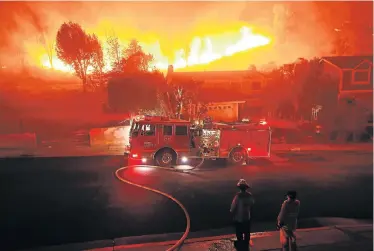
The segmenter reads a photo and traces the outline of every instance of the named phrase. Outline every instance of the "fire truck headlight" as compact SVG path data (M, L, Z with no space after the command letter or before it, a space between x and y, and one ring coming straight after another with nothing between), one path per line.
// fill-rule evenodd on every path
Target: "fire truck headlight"
M188 158L186 157L182 157L181 159L182 163L186 163L188 160Z
M132 158L137 158L138 156L138 154L132 154L132 156L131 154Z
M251 148L247 148L247 150L249 153L252 149Z
M146 163L147 161L147 159L145 158L143 158L141 159L142 163Z

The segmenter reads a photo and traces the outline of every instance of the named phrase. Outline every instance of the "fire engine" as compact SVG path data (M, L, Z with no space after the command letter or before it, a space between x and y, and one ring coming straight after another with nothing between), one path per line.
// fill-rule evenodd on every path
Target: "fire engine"
M129 164L146 164L167 167L180 164L187 164L194 159L200 158L217 160L222 159L228 160L231 164L238 165L249 162L251 158L269 158L271 146L271 130L266 121L252 122L224 123L207 123L202 126L195 125L190 122L185 120L173 119L166 117L146 117L138 117L132 121L130 132Z

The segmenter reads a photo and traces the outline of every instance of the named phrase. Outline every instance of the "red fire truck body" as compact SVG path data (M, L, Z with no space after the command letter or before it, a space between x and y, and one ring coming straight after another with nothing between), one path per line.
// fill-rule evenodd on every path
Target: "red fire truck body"
M213 159L227 159L233 164L242 164L252 158L266 158L270 157L271 140L271 131L269 126L264 121L257 123L238 123L232 124L216 123L212 123L201 128L194 126L188 121L182 120L170 119L163 117L145 117L145 118L134 120L130 130L130 145L129 164L144 164L164 166L169 166L182 163L187 164L192 159L198 158Z

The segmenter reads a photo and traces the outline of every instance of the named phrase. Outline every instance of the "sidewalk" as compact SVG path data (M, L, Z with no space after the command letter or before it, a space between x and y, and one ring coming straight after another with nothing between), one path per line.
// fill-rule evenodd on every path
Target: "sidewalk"
M301 229L296 232L298 247L299 251L373 251L373 224L355 224L353 225L341 225L326 227L305 229ZM75 243L64 245L32 249L32 251L79 251L83 250L90 251L164 251L171 247L175 244L182 234L177 235L173 234L164 234L164 239L173 240L160 242L147 236L118 238L114 240L105 240L82 243ZM235 251L233 245L234 235L222 235L218 236L191 238L187 239L180 250L183 251ZM280 250L279 233L278 231L254 233L251 236L251 251L273 251ZM129 244L131 243L140 243L138 244ZM189 235L193 236L194 232ZM146 238L149 242L145 242Z
M290 151L294 152L305 151L367 151L372 152L373 150L373 143L353 143L349 144L272 144L271 149L272 152L277 152Z
M297 233L298 241L298 246L300 251L350 251L354 250L361 251L368 251L373 250L373 225L357 225L355 226L338 226L299 230ZM234 236L226 236L219 239L200 238L187 240L181 249L183 251L234 251L232 240ZM263 234L254 234L252 237L252 244L251 251L271 251L280 250L279 236L279 232L268 232ZM152 245L150 244L116 246L114 250L129 251L145 251L149 250L156 251L165 251L173 245L169 245L160 243ZM114 249L112 248L106 248L92 249L89 251L109 251Z
M7 157L13 158L11 157L73 157L90 156L119 155L123 156L126 148L116 147L99 147L79 146L81 147L73 146L68 146L66 147L53 147L49 148L47 147L43 147L24 149L0 149L0 157L4 158Z

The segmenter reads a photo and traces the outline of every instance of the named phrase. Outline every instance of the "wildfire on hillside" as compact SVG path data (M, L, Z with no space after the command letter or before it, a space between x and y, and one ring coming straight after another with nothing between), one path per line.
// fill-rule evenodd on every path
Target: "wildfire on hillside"
M154 58L153 66L161 70L166 70L169 65L173 65L175 70L191 66L208 64L222 58L231 56L237 53L246 51L258 47L270 44L271 40L270 38L264 35L254 33L250 27L242 26L241 28L237 29L223 31L217 34L202 36L196 36L192 38L189 47L189 52L182 48L175 51L173 59L170 59L163 54L158 40L151 44L140 43L146 52L152 54ZM41 50L37 57L40 61L40 66L66 72L73 72L73 69L66 65L53 54L52 59L53 67L51 64L50 60L46 51ZM99 37L105 54L106 54L106 44L105 37ZM105 65L105 70L111 70L110 64L107 59ZM120 41L125 45L126 45L126 41Z
M347 21L357 20L358 24L372 23L371 15L367 14L372 4L359 4L316 2L163 2L56 2L0 2L0 14L3 23L0 27L0 58L1 66L23 64L45 68L51 68L51 61L54 69L65 72L73 72L73 70L58 59L53 47L58 29L65 22L71 21L79 24L89 34L95 33L101 43L106 61L106 70L110 70L106 48L108 35L115 34L124 48L132 38L138 40L144 51L153 55L155 67L164 70L171 64L177 69L217 70L219 64L226 70L245 70L252 64L258 66L274 63L279 65L291 62L301 57L310 58L329 55L339 39L349 36L353 51L363 48L361 41L368 41L372 52L372 44L370 39L359 38L346 27ZM354 18L349 16L350 11L355 6Z

